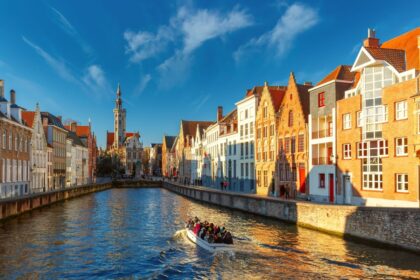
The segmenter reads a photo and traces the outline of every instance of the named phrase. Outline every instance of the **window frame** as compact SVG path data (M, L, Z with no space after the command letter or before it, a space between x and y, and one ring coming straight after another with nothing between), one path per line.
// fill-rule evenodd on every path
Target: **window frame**
M395 119L396 121L400 120L404 120L408 119L408 104L407 100L400 100L402 101L395 102ZM399 103L400 104L405 104L402 109L398 108ZM403 115L404 116L399 116L399 115L402 111Z
M406 137L399 137L395 138L395 156L399 157L404 156L408 156L408 138ZM402 147L403 151L403 153L399 153L399 149L397 149L401 147ZM403 140L401 144L402 145L398 145L398 140L401 140L399 139Z
M322 92L318 93L318 108L326 107L325 106L325 92Z
M343 146L343 159L346 160L351 159L351 143L344 143Z
M342 119L343 125L342 123L343 129L343 130L347 130L351 129L351 115L350 113L346 113L342 115ZM348 117L348 119L345 118Z
M396 173L395 176L395 188L396 192L401 193L408 193L408 173ZM405 186L405 189L401 188ZM399 179L404 179L400 181Z

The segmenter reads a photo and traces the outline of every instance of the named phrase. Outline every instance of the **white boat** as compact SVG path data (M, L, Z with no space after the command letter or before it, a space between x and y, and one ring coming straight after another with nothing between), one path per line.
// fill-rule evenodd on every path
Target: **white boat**
M232 244L218 243L209 243L195 235L193 231L187 228L186 231L187 232L187 236L192 242L205 249L211 252L222 251L231 250L233 246Z

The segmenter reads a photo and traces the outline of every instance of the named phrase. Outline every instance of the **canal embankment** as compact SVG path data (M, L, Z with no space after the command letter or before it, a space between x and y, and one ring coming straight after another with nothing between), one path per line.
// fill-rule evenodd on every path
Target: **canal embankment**
M205 188L180 185L172 182L164 182L163 186L168 190L192 199L276 219L296 224L299 226L347 238L355 239L376 245L383 245L405 249L420 254L420 209L414 208L359 207L355 206L319 204L308 202L292 201L254 195L250 195Z
M59 189L47 192L37 193L19 197L14 197L0 200L0 222L5 219L9 218L43 207L51 205L55 203L92 193L102 191L113 188L124 188L155 187L161 187L162 185L161 181L141 180L117 180L115 181L97 184L88 184L80 186Z

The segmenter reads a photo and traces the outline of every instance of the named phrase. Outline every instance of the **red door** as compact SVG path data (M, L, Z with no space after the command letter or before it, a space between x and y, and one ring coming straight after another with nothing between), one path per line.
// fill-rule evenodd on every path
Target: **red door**
M329 201L332 203L334 203L334 174L329 174Z
M299 183L300 188L299 189L300 193L304 194L306 191L306 187L305 189L306 184L305 183L306 179L306 175L305 168L303 167L299 167L299 181L300 185Z

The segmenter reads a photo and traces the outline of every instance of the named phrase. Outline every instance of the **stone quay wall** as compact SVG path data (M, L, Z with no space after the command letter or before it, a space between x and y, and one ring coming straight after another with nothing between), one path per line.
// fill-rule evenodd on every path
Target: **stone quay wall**
M277 219L296 224L300 226L368 243L373 245L397 247L420 254L420 209L414 208L358 207L354 206L319 204L279 199L203 188L189 187L169 182L164 182L164 188L181 195L200 201Z
M61 189L43 193L32 194L16 198L0 199L0 221L15 216L22 214L26 212L58 202L95 192L106 190L112 188L123 188L156 187L161 187L162 185L161 181L137 180L138 181L128 180L120 180L116 181L98 184L90 184L74 187Z

